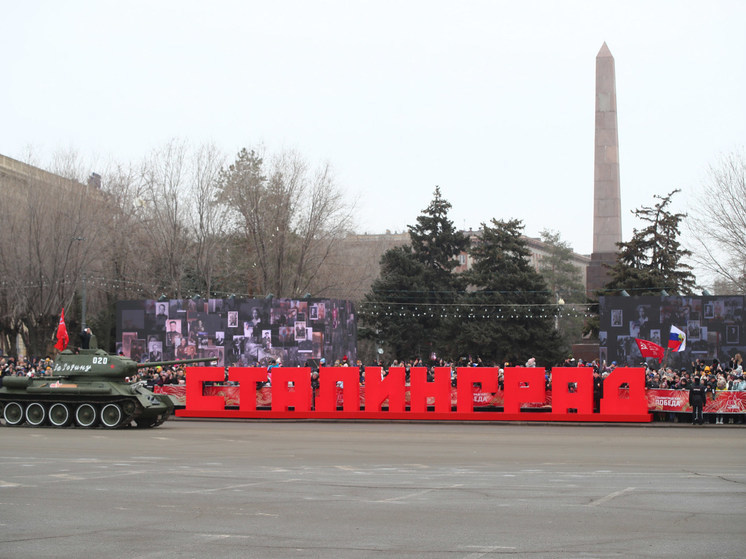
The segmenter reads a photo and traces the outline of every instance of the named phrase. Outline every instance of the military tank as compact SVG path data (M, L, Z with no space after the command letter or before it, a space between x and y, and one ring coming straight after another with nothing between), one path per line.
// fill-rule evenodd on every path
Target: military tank
M58 355L51 376L38 377L18 376L3 376L0 391L0 406L6 426L19 426L24 424L35 427L43 426L64 427L73 425L85 428L101 427L111 429L128 427L134 422L138 428L158 427L172 415L174 406L168 395L155 394L148 389L143 381L131 383L124 380L135 375L140 368L214 361L214 358L205 358L139 363L125 357L110 354L100 349L80 349L76 354L67 349Z

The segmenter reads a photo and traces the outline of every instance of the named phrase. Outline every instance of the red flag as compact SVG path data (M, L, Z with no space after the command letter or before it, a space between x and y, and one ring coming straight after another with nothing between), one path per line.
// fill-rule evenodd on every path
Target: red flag
M640 350L642 357L645 358L651 357L656 359L660 361L663 359L665 352L664 348L652 342L636 338L635 340Z
M68 344L69 338L65 322L64 321L64 307L62 311L57 331L57 342L54 347L60 351L65 350Z

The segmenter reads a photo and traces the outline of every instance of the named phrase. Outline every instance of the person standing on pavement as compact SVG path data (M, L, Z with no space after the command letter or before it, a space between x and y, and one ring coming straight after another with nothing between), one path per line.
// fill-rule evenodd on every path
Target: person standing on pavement
M698 424L702 425L704 423L703 414L703 408L706 401L706 387L700 383L700 377L695 377L694 383L689 390L689 402L693 410L693 415L692 424Z

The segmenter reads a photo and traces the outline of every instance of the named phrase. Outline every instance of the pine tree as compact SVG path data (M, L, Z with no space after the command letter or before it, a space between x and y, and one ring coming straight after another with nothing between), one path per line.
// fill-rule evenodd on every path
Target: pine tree
M569 355L572 343L581 338L585 321L585 312L587 300L581 270L573 264L572 259L573 250L567 242L562 241L558 232L543 230L540 235L548 253L539 261L539 272L546 282L551 294L553 294L558 305L556 323L558 332L563 342L563 350Z
M668 209L673 195L681 191L677 189L665 196L653 196L661 201L651 207L645 206L633 211L634 215L648 225L640 230L635 229L631 241L619 243L620 250L616 263L610 270L610 281L606 284L604 293L612 293L624 290L633 295L658 295L662 291L672 294L690 294L696 286L696 279L691 271L692 267L681 260L691 255L690 251L682 248L678 240L680 222L687 214L673 213Z
M460 312L469 319L462 322L458 340L464 351L469 353L472 357L499 363L506 360L519 364L534 356L539 364L550 366L561 359L560 341L554 326L555 303L542 276L530 265L530 251L522 237L523 224L518 220L500 221L493 219L490 226L482 224L479 241L472 246L470 254L474 261L472 268L464 274L469 286L469 293L465 294Z
M432 201L417 219L417 224L409 227L411 244L389 250L382 256L380 277L374 282L361 308L361 317L368 327L377 331L377 335L393 353L392 359L404 359L429 356L431 352L440 353L447 345L452 333L446 312L457 300L463 283L461 277L452 271L458 266L458 255L468 248L468 239L455 229L452 221L447 218L451 204L442 197L440 188L436 187Z

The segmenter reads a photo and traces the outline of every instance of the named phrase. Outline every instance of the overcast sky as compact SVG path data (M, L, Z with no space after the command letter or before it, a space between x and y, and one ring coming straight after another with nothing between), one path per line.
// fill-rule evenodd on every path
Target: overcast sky
M271 151L292 147L313 162L331 162L340 185L357 201L357 220L359 232L404 231L429 203L436 184L453 206L451 217L458 227L475 228L492 218L524 220L527 235L537 236L543 228L555 230L580 253L592 252L595 57L605 41L616 61L624 239L628 240L635 224L629 210L654 203L653 196L681 188L679 207L683 210L721 154L743 147L746 136L746 4L743 0L583 2L559 1L279 1L4 1L0 26L0 111L0 154L25 161L29 148L42 163L55 151L72 149L99 165L110 159L132 163L175 137L197 145L211 141L232 158L240 148L263 144Z

